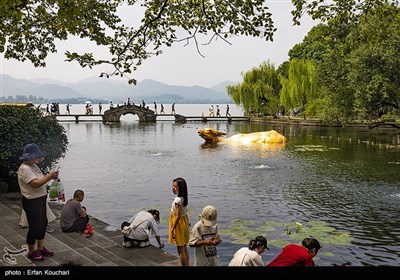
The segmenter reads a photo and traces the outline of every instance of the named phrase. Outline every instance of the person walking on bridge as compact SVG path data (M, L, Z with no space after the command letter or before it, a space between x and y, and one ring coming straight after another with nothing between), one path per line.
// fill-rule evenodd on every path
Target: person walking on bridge
M156 115L157 113L157 105L155 101L154 103L154 111Z
M216 113L217 117L220 117L221 116L220 111L219 105L216 105Z
M228 104L227 103L226 110L226 114L227 118L228 116L232 116L231 115L229 112L230 109Z
M171 114L176 114L175 109L175 101L172 105L172 110Z

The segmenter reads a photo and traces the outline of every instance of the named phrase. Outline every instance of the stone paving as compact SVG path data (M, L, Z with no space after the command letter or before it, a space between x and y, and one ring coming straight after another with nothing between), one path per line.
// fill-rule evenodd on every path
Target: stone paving
M54 267L70 262L83 266L143 266L147 267L154 266L180 266L179 258L152 245L145 248L133 247L135 248L126 248L121 245L122 237L119 230L115 230L111 231L107 229L109 225L100 220L90 216L90 223L94 230L94 235L86 238L76 233L64 233L59 226L59 219L62 205L57 203L49 202L49 206L57 217L56 220L49 224L55 231L51 233L46 233L45 242L45 246L54 252L54 256L46 258L44 261L30 261L25 254L16 255L14 264L3 257L6 253L5 249L16 251L21 250L25 244L27 228L22 228L19 224L20 217L22 210L21 197L19 193L6 193L0 195L0 253L3 255L0 259L0 266L50 266Z

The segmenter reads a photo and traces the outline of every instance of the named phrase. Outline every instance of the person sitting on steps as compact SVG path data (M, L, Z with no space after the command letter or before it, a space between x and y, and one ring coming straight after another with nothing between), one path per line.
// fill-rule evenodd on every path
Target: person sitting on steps
M89 218L86 211L86 208L82 207L81 203L84 198L84 192L81 190L77 190L74 192L73 199L68 200L63 207L61 211L60 225L62 230L65 232L77 232L85 237L89 237L90 235L85 229L89 221Z

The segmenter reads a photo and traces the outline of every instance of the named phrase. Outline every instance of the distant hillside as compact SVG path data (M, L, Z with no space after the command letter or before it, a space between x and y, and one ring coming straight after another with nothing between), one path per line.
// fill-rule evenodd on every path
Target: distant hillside
M33 96L47 98L62 98L81 97L82 95L78 92L71 88L55 84L40 84L24 79L16 79L8 75L2 74L2 96L12 96L14 97L18 95L28 96L32 95Z
M33 79L28 80L30 81L39 84L54 84L64 86L64 85L68 85L70 83L58 80L49 79L45 78L35 78Z
M140 103L143 98L148 103L153 102L174 103L227 103L232 100L227 94L225 88L229 81L223 82L211 88L207 88L199 86L184 86L170 85L152 80L145 80L135 85L130 85L125 81L119 81L110 79L95 77L84 79L74 83L67 83L59 81L47 79L36 79L30 80L20 79L16 79L8 75L2 75L3 81L3 96L13 96L20 95L29 96L29 95L51 99L57 99L83 97L87 98L98 99L112 100L116 103L122 103L126 101L129 96L134 103Z
M229 85L235 85L236 83L232 81L227 81L229 80L222 82L217 85L210 88L211 89L217 92L226 93L227 91L226 92L226 87Z

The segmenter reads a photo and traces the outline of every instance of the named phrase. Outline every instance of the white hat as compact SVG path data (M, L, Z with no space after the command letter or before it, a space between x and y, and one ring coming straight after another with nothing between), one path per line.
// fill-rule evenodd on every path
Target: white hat
M215 207L210 205L209 205L205 207L204 208L201 216L203 220L203 223L207 226L213 226L216 224L217 220L217 211Z

